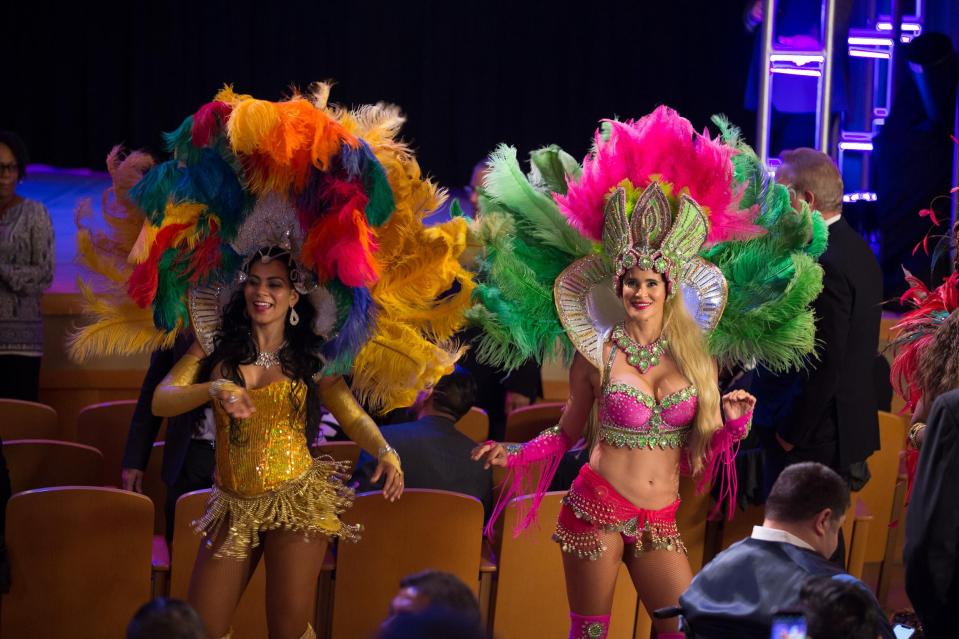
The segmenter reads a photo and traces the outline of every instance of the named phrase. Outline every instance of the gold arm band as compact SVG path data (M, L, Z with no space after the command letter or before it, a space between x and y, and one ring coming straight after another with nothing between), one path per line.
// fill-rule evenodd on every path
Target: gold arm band
M201 360L195 356L186 353L176 364L158 386L154 392L151 409L154 415L161 417L170 417L185 413L210 401L209 391L211 383L195 383L201 364Z
M922 422L916 422L910 427L907 438L910 444L917 450L921 450L922 440L922 433L927 428L927 424Z
M345 382L341 378L332 384L325 387L321 386L319 392L320 398L325 407L334 415L346 435L357 444L372 455L380 458L397 469L401 470L399 457L388 444L377 426L355 399ZM386 449L385 455L379 456L380 449Z

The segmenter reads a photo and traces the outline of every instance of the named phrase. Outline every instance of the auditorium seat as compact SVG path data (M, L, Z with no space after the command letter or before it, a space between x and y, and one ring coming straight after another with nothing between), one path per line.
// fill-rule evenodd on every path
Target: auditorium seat
M77 418L77 442L98 448L104 456L103 485L120 486L123 453L132 418L136 405L136 400L121 400L100 403L87 406L81 410Z
M537 523L518 536L512 534L522 505L529 502L532 496L518 497L511 502L504 512L504 530L498 556L495 596L493 608L493 635L499 637L566 637L569 630L569 611L566 595L561 550L551 538L565 492L546 493L541 504ZM629 639L633 637L637 600L636 593L625 566L621 565L617 581L610 627L609 639Z
M2 599L2 628L4 637L62 637L98 639L124 636L126 626L136 610L150 598L150 565L153 511L148 499L141 495L104 487L61 487L29 491L12 496L7 509L6 538L11 570L11 590Z
M516 409L507 416L505 432L506 441L522 443L529 441L543 430L557 424L562 414L565 404L560 402L534 404Z
M142 481L143 494L149 497L154 504L155 514L155 534L165 535L166 524L165 515L166 485L163 481L161 475L163 459L165 448L165 442L159 441L154 443Z
M332 639L347 639L368 637L387 616L390 601L399 588L400 578L429 568L454 573L476 593L479 581L483 514L482 504L473 497L440 490L408 489L397 502L388 502L379 491L357 496L354 506L343 515L349 523L360 522L364 527L361 540L356 543L339 542L337 548L332 624Z
M60 486L99 486L102 478L103 458L99 450L93 447L81 444L56 440L30 439L5 441L3 445L3 452L8 465L13 493L41 488Z
M18 439L59 439L59 426L58 415L55 409L45 404L11 399L0 399L0 438L4 441Z
M186 600L188 595L190 579L200 543L203 537L194 531L191 524L203 514L210 493L209 489L187 493L180 497L176 505L173 541L171 551L169 589L171 597ZM239 602L232 621L233 632L232 639L261 639L267 636L266 611L265 605L266 577L264 562L261 560Z
M311 453L316 457L325 455L330 457L336 461L346 461L350 463L350 473L355 468L361 452L361 448L356 443L349 441L338 441L334 442L327 442L312 448Z
M489 435L489 419L487 413L482 409L474 406L462 417L455 424L456 429L478 443L486 440Z

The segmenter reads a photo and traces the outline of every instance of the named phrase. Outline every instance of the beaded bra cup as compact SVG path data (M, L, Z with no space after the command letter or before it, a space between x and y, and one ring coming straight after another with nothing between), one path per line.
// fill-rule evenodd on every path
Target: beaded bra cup
M610 382L609 375L617 350L614 343L606 369L605 382L599 408L600 428L599 439L613 446L631 448L682 448L686 445L698 405L697 389L692 385L664 397L661 401L629 384Z

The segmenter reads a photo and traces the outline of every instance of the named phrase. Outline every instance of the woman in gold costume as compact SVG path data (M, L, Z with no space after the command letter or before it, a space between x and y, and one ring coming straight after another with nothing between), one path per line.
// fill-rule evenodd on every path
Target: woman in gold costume
M352 439L380 459L373 480L385 477L384 497L396 501L404 490L399 458L355 400L340 377L321 377L314 381L317 361L312 354L317 338L311 331L314 309L294 288L290 275L296 268L286 249L272 247L260 250L247 267L245 280L227 306L209 358L197 342L156 390L152 410L159 416L173 416L200 406L212 398L216 427L216 481L205 515L195 524L204 536L192 576L188 600L204 621L211 638L228 634L231 616L261 556L267 565L267 616L271 637L312 637L310 625L316 581L326 545L314 543L319 534L355 542L361 526L344 523L338 516L352 504L352 492L342 484L344 465L326 458L312 459L308 444L314 436L320 402L328 408Z
M182 331L192 329L197 341L154 392L153 411L160 416L175 415L211 403L216 430L216 479L205 514L193 526L206 537L196 561L188 598L204 619L209 637L229 636L232 613L261 556L266 563L268 635L275 639L309 638L317 575L323 558L320 536L356 541L361 526L339 519L354 497L342 482L348 465L310 455L321 405L331 412L349 437L379 460L374 479L384 481L384 497L397 500L404 489L400 461L358 402L380 412L411 405L417 395L451 370L460 352L449 340L463 326L474 283L457 261L466 244L467 224L462 218L425 228L423 218L442 203L442 192L422 175L412 152L396 139L403 119L396 107L380 103L352 111L327 104L329 85L316 84L310 93L271 103L225 88L166 137L173 158L155 166L146 154L113 152L107 160L114 184L104 199L104 223L97 228L81 226L77 238L83 264L98 277L96 294L84 287L89 322L71 338L73 358L168 348Z

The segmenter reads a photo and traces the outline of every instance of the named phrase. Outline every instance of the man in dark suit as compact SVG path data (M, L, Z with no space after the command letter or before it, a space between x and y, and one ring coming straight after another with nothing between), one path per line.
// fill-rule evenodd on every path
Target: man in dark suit
M211 419L207 419L203 407L168 419L161 474L167 489L165 508L167 541L172 542L175 507L177 499L188 492L209 488L212 484L215 465L214 448L214 427ZM163 419L152 414L151 405L155 389L176 363L188 350L193 340L192 333L179 336L172 349L154 351L143 383L129 431L122 462L121 486L126 490L142 493L142 479L154 444Z
M959 600L959 486L955 479L959 470L959 390L953 390L939 396L933 404L927 426L907 516L904 558L906 591L921 620L926 637L933 639L959 636L959 618L954 607Z
M783 163L777 171L776 180L790 187L796 201L801 200L822 214L829 228L828 247L819 260L824 272L823 290L812 306L816 316L816 353L805 372L777 376L764 369L757 370L751 390L757 398L757 413L754 423L765 431L766 465L766 485L770 487L785 465L803 461L818 461L837 471L856 491L869 480L865 460L879 447L878 406L872 375L878 343L882 295L882 276L876 259L868 245L841 216L843 186L838 170L829 157L813 149L801 148L782 153Z
M382 433L387 441L397 452L402 460L406 487L448 490L473 496L481 501L488 515L491 504L492 484L491 471L469 461L469 454L476 443L455 428L455 422L468 412L476 397L476 383L464 368L457 367L452 374L443 377L422 401L416 421L383 426ZM364 451L358 461L351 483L357 484L357 492L373 491L377 489L370 480L377 461Z
M838 474L821 464L809 462L792 465L781 474L768 496L763 525L754 527L751 536L733 545L716 556L694 577L689 587L678 599L684 615L698 638L707 639L730 637L764 639L770 636L771 623L777 612L798 609L803 585L812 577L827 577L855 584L868 599L875 620L879 622L879 636L892 639L893 635L879 604L860 581L845 573L828 559L838 547L840 530L850 503L849 488Z

